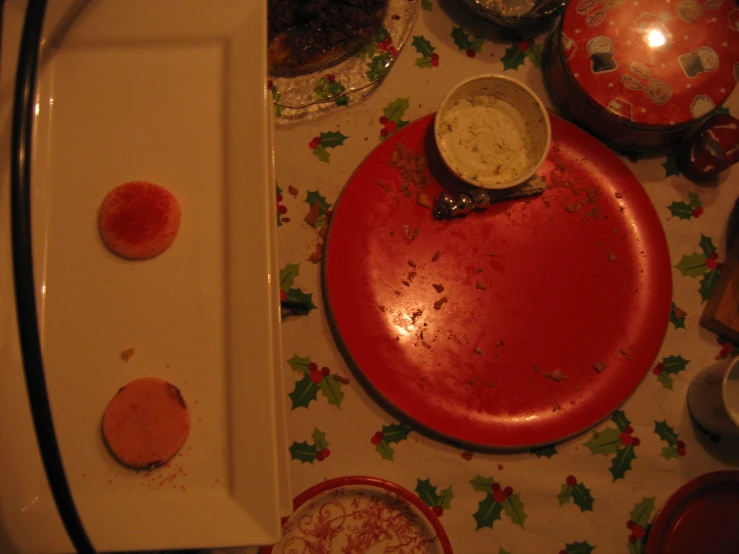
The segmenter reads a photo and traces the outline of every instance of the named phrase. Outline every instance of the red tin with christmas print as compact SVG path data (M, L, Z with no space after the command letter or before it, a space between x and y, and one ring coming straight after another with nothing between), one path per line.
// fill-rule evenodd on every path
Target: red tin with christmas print
M628 150L647 150L678 142L695 129L730 95L739 78L739 7L736 0L572 0L551 35L545 63L545 75L552 98L565 115L613 147Z

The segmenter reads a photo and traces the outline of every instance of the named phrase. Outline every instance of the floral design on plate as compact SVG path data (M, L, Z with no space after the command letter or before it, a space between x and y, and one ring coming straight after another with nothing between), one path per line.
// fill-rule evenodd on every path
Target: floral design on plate
M319 554L341 552L391 552L395 554L452 554L452 548L447 535L438 519L427 505L413 493L393 483L370 477L343 477L322 482L305 491L294 500L294 512L283 524L281 541L274 546L261 548L260 554L286 554L294 552L308 552Z
M399 52L407 41L410 35L421 4L404 0L389 0L387 10L381 26L370 41L354 55L344 58L332 67L301 75L272 77L270 81L276 115L283 115L284 109L302 109L315 104L334 102L337 106L345 106L348 101L347 95L363 90L381 81L389 71L397 58ZM327 78L329 74L333 80Z

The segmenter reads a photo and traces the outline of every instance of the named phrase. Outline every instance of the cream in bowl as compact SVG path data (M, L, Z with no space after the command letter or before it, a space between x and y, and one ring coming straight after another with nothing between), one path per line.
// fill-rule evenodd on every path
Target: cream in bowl
M531 89L519 81L499 75L482 75L464 81L451 90L442 101L435 120L435 137L442 158L451 171L464 181L474 186L491 189L503 189L519 185L534 175L546 158L551 142L551 128L546 109L541 101Z

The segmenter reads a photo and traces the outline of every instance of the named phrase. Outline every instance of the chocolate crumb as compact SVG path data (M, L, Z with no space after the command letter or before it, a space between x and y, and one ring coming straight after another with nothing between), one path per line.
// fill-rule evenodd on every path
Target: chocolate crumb
M381 312L384 313L385 313L385 307L383 305L379 305L378 307Z
M479 281L477 281L476 284L476 289L481 290L486 290L487 287L486 286L483 282Z
M478 354L483 354L483 350L480 348L478 347L474 349L475 353Z
M435 289L437 293L442 293L444 290L444 286L440 284L432 284L433 288Z
M401 280L401 283L409 288L410 284L409 282L405 280Z
M407 264L413 268L416 268L417 266L415 262L411 260L409 260Z
M568 204L565 206L565 210L570 213L574 213L578 211L580 208L580 204L578 203L571 203L573 204Z
M607 364L603 363L593 363L592 366L594 370L598 373L600 373L603 371L607 368Z
M434 303L434 309L439 310L441 309L442 305L448 301L447 297L444 297Z
M461 453L461 457L466 460L469 461L473 458L473 452L469 451L462 451Z
M554 381L559 382L565 379L567 379L567 375L560 369L555 369L553 372L544 374L546 377Z
M135 352L135 348L128 348L124 350L120 353L120 355L121 359L127 362L133 356Z
M499 471L502 471L504 468L505 467L501 464L497 464L497 467Z
M616 194L615 192L615 196L618 200L619 199L623 198L623 194L619 192L617 192Z
M499 340L497 344L496 342L496 346L500 347L504 346L504 344L503 340Z
M349 379L343 376L338 374L334 374L334 377L336 381L342 384L346 384L345 385L350 383Z
M608 253L608 258L611 263L619 258L616 256L611 252Z
M431 206L431 202L428 196L425 192L421 191L422 192L418 192L417 199L417 204L422 207L426 208L430 208Z
M488 388L493 388L496 386L492 383L487 383L484 385Z
M435 262L439 259L440 255L440 251L436 251L434 255L432 256L431 261L434 262Z

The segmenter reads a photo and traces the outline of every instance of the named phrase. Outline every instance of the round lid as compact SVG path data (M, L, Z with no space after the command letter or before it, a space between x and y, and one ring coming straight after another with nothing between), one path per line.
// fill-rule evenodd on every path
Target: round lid
M709 113L729 96L739 77L739 8L734 0L578 0L568 4L562 24L562 53L568 71L583 93L598 105L628 121L645 126L666 127L688 123Z
M713 554L735 554L739 543L739 528L736 524L736 509L739 504L739 471L720 471L702 475L684 485L673 494L660 510L650 531L646 550L647 554L692 554L698 552L709 552Z

